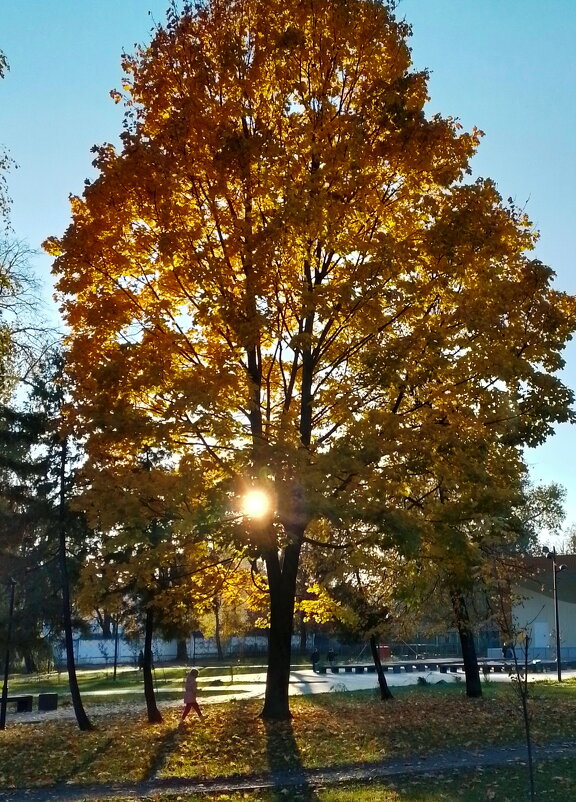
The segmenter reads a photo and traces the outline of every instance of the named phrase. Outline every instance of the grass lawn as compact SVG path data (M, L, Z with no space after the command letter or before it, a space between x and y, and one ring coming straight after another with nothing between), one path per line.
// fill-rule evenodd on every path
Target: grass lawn
M467 700L462 684L395 688L395 700L382 704L371 691L323 694L292 699L293 720L288 724L265 725L258 717L260 703L248 700L205 706L206 724L192 717L184 727L178 728L178 709L167 711L163 724L148 726L141 710L126 708L120 715L92 716L97 730L81 734L73 721L46 721L40 724L16 723L9 715L7 729L0 733L0 789L60 783L84 783L174 777L205 779L224 775L234 777L273 770L336 766L395 757L422 755L436 750L522 742L523 734L515 694L510 685L491 683L484 685L484 699ZM418 802L496 800L513 802L527 799L527 778L522 766L441 777L426 776L414 781L397 780L393 785L372 783L358 787L274 791L197 797L205 800L263 802L271 800L318 800L322 802L369 802ZM567 680L561 685L548 682L534 684L530 701L534 741L538 743L576 739L576 683ZM576 758L537 766L538 799L565 802L576 797ZM195 798L178 794L180 800Z
M136 668L122 666L118 668L116 680L113 676L112 667L95 669L78 669L77 673L81 692L90 705L115 701L127 701L143 695L143 673ZM48 674L28 675L15 675L10 678L9 687L9 694L58 692L60 696L59 704L70 704L68 678L66 672ZM200 692L205 696L231 692L234 682L241 682L243 674L252 673L256 670L254 666L222 664L223 665L200 667L201 675L199 682ZM189 666L171 666L159 666L153 673L155 687L161 700L181 699L183 694L184 682Z
M171 798L183 802L485 802L490 799L499 802L525 802L529 798L526 769L519 766L505 769L423 777L416 781L408 781L384 783L370 783L329 788L276 789L256 792L193 795L179 794ZM576 796L576 758L572 760L554 761L537 766L536 797L539 802L571 802ZM150 802L165 802L166 796L149 796ZM119 797L105 802L133 802L133 800Z

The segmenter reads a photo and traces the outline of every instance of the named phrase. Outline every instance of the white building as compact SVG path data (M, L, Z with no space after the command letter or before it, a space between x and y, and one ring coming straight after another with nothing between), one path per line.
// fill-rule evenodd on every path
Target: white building
M519 573L517 584L514 590L515 597L512 602L512 615L513 627L516 633L526 633L529 639L528 656L529 660L556 660L556 638L555 609L553 587L554 573L556 575L559 629L560 633L560 649L562 663L576 662L576 555L556 555L556 560L539 557L530 558Z

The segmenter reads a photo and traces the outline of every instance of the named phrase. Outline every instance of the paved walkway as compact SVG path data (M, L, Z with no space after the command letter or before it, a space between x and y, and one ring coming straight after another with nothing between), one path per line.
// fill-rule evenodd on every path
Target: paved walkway
M373 673L351 674L340 673L320 675L307 668L294 668L291 672L289 689L290 695L300 695L341 691L367 690L377 687L377 676ZM234 674L234 683L230 685L230 674L224 668L220 677L203 678L201 668L199 685L200 691L218 687L220 692L216 695L200 696L201 705L213 705L237 699L264 699L266 672L263 668L246 674ZM465 683L464 673L442 673L434 671L395 674L390 672L385 675L390 688L416 684L423 679L430 684L443 683ZM144 709L143 691L140 687L133 690L134 702L120 701L106 705L100 704L92 705L91 700L100 695L114 695L111 690L81 693L88 715L100 715L122 711L123 707L132 711L135 707ZM72 706L61 706L55 711L23 713L8 712L8 719L29 723L37 723L49 720L74 718ZM162 709L181 706L180 700L163 701L162 696L180 689L175 685L159 688L157 693L158 707ZM510 677L506 673L489 674L489 682L510 682ZM528 674L529 681L555 680L555 674ZM576 677L576 670L562 672L565 678ZM130 692L120 688L117 693L125 696Z
M230 673L223 669L222 675L203 678L201 668L199 681L200 701L203 706L223 703L236 699L264 699L266 676L265 667L253 671L249 673L235 673L233 685L230 681ZM289 695L299 695L377 688L376 674L330 674L320 675L307 668L294 668L290 673ZM87 692L82 692L82 699L88 715L102 715L140 708L145 709L142 686L130 690L124 689ZM37 723L58 719L74 719L74 711L70 705L62 706L53 711L22 713L8 712L8 721L15 720L24 723ZM433 672L424 672L420 674L387 674L388 684L392 687L415 684L421 676L431 683L442 682L457 682L456 675ZM173 694L181 688L175 683L171 685L159 687L156 695L158 707L162 709L181 706L181 700L162 700L165 693ZM98 696L112 696L116 693L125 699L105 705L101 703L91 704ZM209 691L218 689L218 693L214 695L202 695L202 690ZM125 701L127 695L133 695L134 701Z

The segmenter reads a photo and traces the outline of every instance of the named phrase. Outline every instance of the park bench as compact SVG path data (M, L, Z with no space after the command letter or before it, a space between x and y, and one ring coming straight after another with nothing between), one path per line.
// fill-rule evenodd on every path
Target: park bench
M15 704L17 712L32 712L33 694L24 694L22 695L7 696L7 704Z
M22 694L20 695L11 695L7 697L7 704L16 704L16 712L32 712L33 706L33 694ZM47 711L56 710L58 706L58 693L40 693L38 696L38 711Z
M56 710L58 706L58 694L53 692L48 692L44 693L40 693L38 696L38 711L49 711Z

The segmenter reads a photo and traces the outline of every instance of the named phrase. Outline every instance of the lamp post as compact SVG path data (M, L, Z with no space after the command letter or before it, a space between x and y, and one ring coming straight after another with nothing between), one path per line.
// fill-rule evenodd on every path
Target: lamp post
M562 682L561 669L560 632L559 625L558 599L557 590L557 572L567 569L567 565L563 564L557 565L555 546L551 551L548 547L544 546L542 550L546 557L552 561L553 573L553 593L555 620L556 646L556 651L557 673L558 682Z
M0 731L5 729L8 686L8 681L10 657L10 645L12 622L14 607L14 601L16 582L12 577L9 581L10 594L9 609L7 624L4 671L4 674L0 707Z

